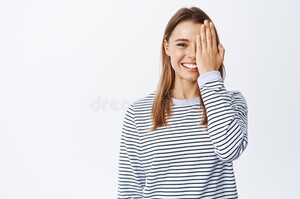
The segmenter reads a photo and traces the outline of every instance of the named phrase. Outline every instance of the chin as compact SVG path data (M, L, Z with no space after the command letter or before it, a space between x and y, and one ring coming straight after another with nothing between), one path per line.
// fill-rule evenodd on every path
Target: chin
M192 82L197 82L197 80L199 76L199 74L195 75L192 76L190 75L181 76L180 79L185 81Z
M196 72L192 74L187 74L184 76L184 80L185 79L189 81L197 81L198 77L199 77L199 73L197 72Z

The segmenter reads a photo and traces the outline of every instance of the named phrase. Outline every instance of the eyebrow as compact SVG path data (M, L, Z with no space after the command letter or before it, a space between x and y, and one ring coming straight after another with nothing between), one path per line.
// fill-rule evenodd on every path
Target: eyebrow
M188 39L180 38L176 40L175 41L175 42L179 41L183 41L188 42L189 40Z

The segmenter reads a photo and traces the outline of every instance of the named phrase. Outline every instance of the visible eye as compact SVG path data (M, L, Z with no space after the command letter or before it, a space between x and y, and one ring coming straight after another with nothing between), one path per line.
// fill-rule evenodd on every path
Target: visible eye
M184 43L180 43L176 44L176 46L184 47L188 46Z

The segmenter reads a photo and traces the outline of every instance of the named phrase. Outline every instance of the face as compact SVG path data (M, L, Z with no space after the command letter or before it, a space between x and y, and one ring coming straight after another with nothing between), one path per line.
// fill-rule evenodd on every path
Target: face
M195 82L199 76L199 73L196 64L196 38L200 31L200 24L189 21L185 21L178 24L173 31L168 41L164 41L164 46L166 54L170 57L172 67L175 72L175 81L181 79L179 80L190 81Z

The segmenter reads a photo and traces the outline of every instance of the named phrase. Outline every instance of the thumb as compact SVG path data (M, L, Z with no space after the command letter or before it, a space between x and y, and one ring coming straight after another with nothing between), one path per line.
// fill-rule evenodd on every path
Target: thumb
M224 61L224 57L225 51L224 46L223 48L222 43L221 45L219 42L218 47L219 54L222 60L222 63Z

